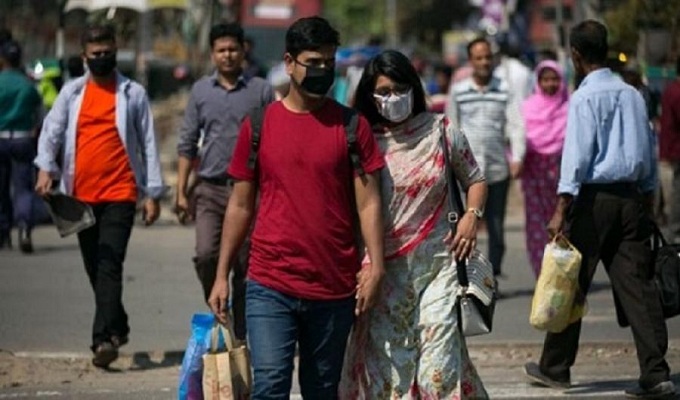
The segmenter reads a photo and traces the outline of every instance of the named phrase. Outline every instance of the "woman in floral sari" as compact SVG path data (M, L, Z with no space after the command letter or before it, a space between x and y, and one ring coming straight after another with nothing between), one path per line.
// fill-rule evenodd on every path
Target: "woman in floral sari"
M458 258L482 256L475 250L478 223L486 196L486 184L462 132L453 128L443 116L426 112L424 92L416 72L403 54L395 51L385 51L367 63L356 93L356 108L365 115L374 128L374 133L385 156L386 164L381 176L385 230L385 250L386 270L381 295L375 307L357 320L349 343L340 390L340 399L478 399L488 397L469 357L464 338L459 330L455 301L457 285L454 257ZM445 162L451 162L456 176L467 196L468 210L461 216L455 237L451 237L447 218L447 185L445 175ZM444 160L440 139L444 133L450 146L450 160ZM360 275L358 291L362 281Z

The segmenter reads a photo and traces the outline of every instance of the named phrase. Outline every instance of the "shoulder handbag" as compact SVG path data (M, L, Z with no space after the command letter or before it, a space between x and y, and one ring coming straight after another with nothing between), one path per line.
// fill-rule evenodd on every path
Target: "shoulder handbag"
M495 305L497 298L496 291L497 287L491 263L480 253L474 248L472 254L468 259L456 261L456 266L458 281L460 288L458 295L457 304L459 315L459 326L464 336L472 336L486 334L491 332ZM453 172L449 155L449 146L444 128L442 123L442 133L440 141L443 151L448 193L449 210L447 217L452 235L455 236L459 219L462 215L464 208L457 181Z
M680 245L674 244L668 244L657 225L653 223L652 253L654 258L654 282L659 293L664 317L669 318L680 314Z

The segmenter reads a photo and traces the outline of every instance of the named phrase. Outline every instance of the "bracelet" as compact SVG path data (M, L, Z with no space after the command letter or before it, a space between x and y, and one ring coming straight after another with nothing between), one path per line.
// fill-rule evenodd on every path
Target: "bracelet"
M479 220L481 220L483 217L483 211L477 208L471 207L467 209L466 212L470 212L474 214L475 217Z

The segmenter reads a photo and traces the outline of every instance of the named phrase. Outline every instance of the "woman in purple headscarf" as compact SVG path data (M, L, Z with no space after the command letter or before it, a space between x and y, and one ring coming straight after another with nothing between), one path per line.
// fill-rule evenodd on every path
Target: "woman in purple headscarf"
M547 60L538 64L535 70L537 85L533 94L523 102L522 111L526 129L527 150L522 173L522 187L525 199L526 227L526 244L531 265L535 276L539 276L544 248L549 239L546 226L554 212L557 199L557 189L561 156L567 122L568 94L561 67L555 61Z

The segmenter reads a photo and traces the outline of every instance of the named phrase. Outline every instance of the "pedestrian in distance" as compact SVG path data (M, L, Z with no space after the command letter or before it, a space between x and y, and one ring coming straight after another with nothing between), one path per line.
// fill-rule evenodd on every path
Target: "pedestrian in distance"
M95 297L95 313L92 332L93 365L105 368L118 357L118 348L128 342L129 334L128 316L122 303L123 277L123 264L135 217L137 200L142 199L144 224L151 225L156 221L160 212L159 201L165 190L162 178L150 105L145 88L121 74L116 69L116 41L114 28L109 25L95 25L86 27L81 36L82 58L88 68L87 74L66 84L43 122L35 163L39 169L36 191L42 196L50 196L53 179L60 179L60 191L90 205L97 221L93 226L78 233L78 241L82 257Z
M661 126L659 140L659 154L661 161L669 164L672 170L672 185L670 193L670 210L668 222L670 235L668 239L672 242L676 243L680 243L680 56L678 56L676 63L676 79L667 86L662 96Z
M285 67L291 81L290 90L286 97L251 115L242 126L228 173L235 181L225 220L216 280L208 303L221 323L227 323L228 273L254 217L255 223L251 239L246 296L246 315L254 379L252 400L289 398L297 344L299 348L299 379L302 397L313 399L335 399L337 395L346 341L355 316L365 313L375 302L384 270L379 172L384 163L367 121L352 110L327 97L335 76L335 57L340 35L324 18L308 17L295 21L286 32ZM357 289L357 274L360 268L360 250L355 235L359 230L373 263L364 273Z
M488 186L488 198L485 211L485 221L489 237L488 248L488 257L493 266L495 275L501 275L503 256L505 252L505 242L504 221L510 180L520 177L526 147L524 127L520 112L520 98L511 89L508 81L493 74L492 55L491 44L484 38L476 38L468 44L467 49L470 64L473 70L472 76L453 84L446 109L446 114L450 121L465 132L474 155L482 170Z
M375 57L366 65L356 93L355 108L368 118L387 166L381 171L382 206L384 215L385 275L382 289L375 306L356 321L348 348L340 394L343 399L380 399L445 398L478 399L487 398L487 394L469 356L456 311L457 276L452 257L463 259L478 256L476 248L477 230L486 195L486 183L464 134L449 122L445 116L427 111L424 89L414 68L407 57L400 52L388 50ZM468 207L461 216L455 238L451 233L448 219L445 163L451 163L455 176L466 194ZM444 135L451 159L445 159L441 141ZM369 268L373 260L366 256L363 264Z
M194 265L207 303L215 280L222 228L226 207L233 188L228 182L227 171L237 139L242 120L252 109L261 108L273 101L274 97L272 87L263 78L246 76L243 67L245 54L244 45L244 32L240 25L220 23L212 27L210 34L211 56L215 71L194 83L179 133L178 150L178 178L176 194L176 213L181 224L191 219L190 196L195 203L196 249ZM234 258L232 268L232 300L235 337L245 340L245 296L246 252L242 251L240 257ZM189 190L189 177L196 162L198 162L196 186ZM203 133L202 146L197 145Z
M31 233L35 223L35 215L33 207L35 172L32 162L35 156L36 131L39 125L42 112L42 101L33 84L21 69L22 50L18 42L8 39L0 43L0 250L12 248L11 231L13 227L17 227L19 248L24 253L33 253L33 246Z
M534 93L523 102L521 110L525 125L527 146L521 179L525 208L525 224L526 246L531 267L535 277L539 277L544 249L549 239L546 227L554 213L557 201L557 189L561 156L566 129L568 105L568 92L561 67L555 61L547 60L538 64L535 70L537 84Z
M578 281L582 298L587 292L598 264L601 260L610 278L618 313L630 323L637 352L640 374L637 387L626 390L625 395L630 398L671 398L676 390L669 378L669 366L665 359L668 343L668 336L659 296L652 279L654 273L650 247L652 198L657 182L655 138L650 128L644 100L636 89L626 84L605 67L608 49L606 27L597 21L587 20L576 25L570 32L571 57L580 84L570 100L565 141L558 190L559 198L555 212L548 226L550 235L563 234L583 255ZM530 380L540 385L560 389L571 387L571 370L577 355L581 325L580 319L568 325L561 333L547 333L539 363L526 363L525 371Z

